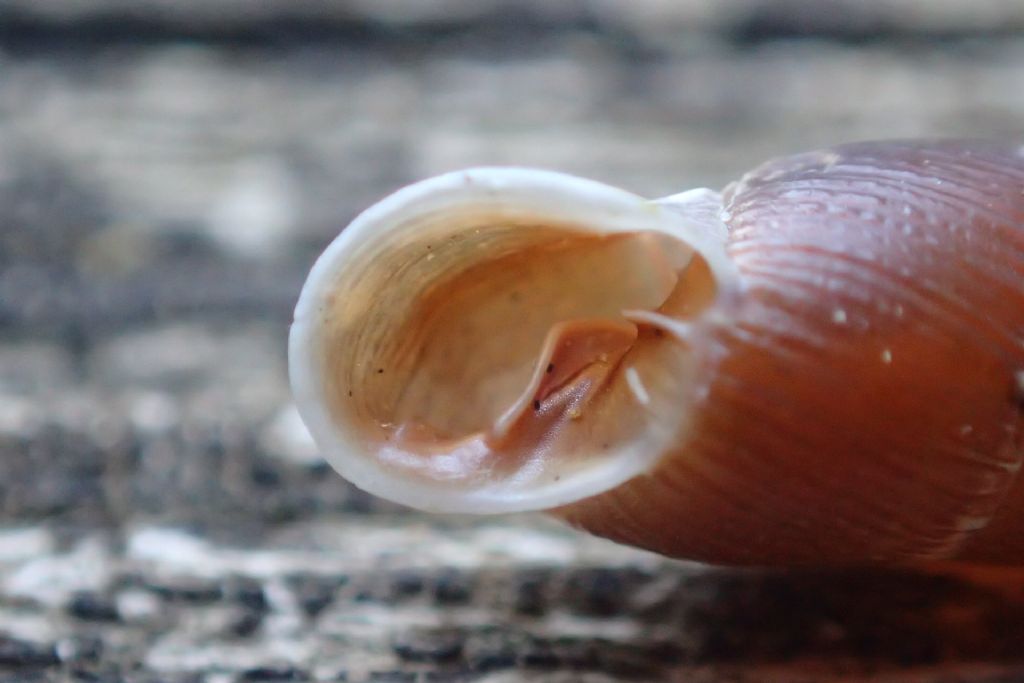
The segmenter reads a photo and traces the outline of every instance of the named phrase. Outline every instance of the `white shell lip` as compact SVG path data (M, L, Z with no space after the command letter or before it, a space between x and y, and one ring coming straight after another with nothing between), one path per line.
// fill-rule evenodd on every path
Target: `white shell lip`
M407 186L368 208L351 222L317 259L301 291L289 337L289 375L296 407L319 449L334 469L357 487L375 495L411 507L434 512L488 514L549 509L568 504L612 489L628 480L651 470L677 435L661 434L556 482L521 484L513 478L474 488L455 488L427 481L384 467L362 443L355 426L345 426L328 411L317 350L318 312L337 276L351 261L355 246L397 230L410 230L417 217L443 210L480 212L481 206L496 217L513 217L518 214L540 215L599 234L652 231L667 234L685 242L704 258L718 282L718 299L727 304L736 297L739 277L725 251L726 227L706 207L721 203L718 194L710 190L693 190L656 202L609 185L553 171L514 167L481 167L444 174ZM733 306L714 306L714 324L722 324ZM696 211L688 211L686 205L693 203Z

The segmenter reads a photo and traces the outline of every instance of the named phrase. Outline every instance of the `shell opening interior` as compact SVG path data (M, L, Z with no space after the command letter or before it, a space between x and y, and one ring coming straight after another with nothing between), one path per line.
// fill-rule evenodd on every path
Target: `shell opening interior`
M602 479L624 480L651 466L686 428L687 405L699 390L700 363L695 360L700 325L692 325L716 300L716 280L706 259L670 231L607 229L541 214L471 208L414 215L410 224L376 232L372 240L355 241L318 302L316 348L320 395L332 422L344 436L340 454L318 439L328 458L356 483L375 492L422 508L492 512L559 505L602 490ZM372 467L356 472L361 465L339 459L372 460Z

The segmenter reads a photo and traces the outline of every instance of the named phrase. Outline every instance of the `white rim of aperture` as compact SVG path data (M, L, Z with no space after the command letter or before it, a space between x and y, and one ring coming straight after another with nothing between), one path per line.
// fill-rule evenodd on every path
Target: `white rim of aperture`
M685 242L705 259L717 281L719 299L732 297L739 278L725 253L724 226L693 220L671 207L673 196L666 205L605 184L557 172L514 167L482 167L444 174L407 186L368 208L351 222L317 259L301 291L289 336L289 374L294 399L300 415L325 459L345 478L366 492L415 508L437 512L467 512L481 514L547 509L574 502L606 491L652 468L665 451L644 440L570 476L542 485L517 488L514 478L475 488L459 489L404 476L382 466L361 444L355 427L345 428L328 410L319 362L317 312L338 276L350 263L359 244L415 225L417 217L435 214L440 210L494 214L495 218L544 215L561 224L579 225L581 229L600 234L649 231L667 234ZM717 307L719 315L730 307Z

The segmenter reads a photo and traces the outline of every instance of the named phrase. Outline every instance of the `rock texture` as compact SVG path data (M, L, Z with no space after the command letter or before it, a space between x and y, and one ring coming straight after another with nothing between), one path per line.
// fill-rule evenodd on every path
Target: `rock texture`
M352 490L319 459L288 400L284 347L291 306L315 253L361 208L404 182L467 165L516 163L568 170L656 196L700 184L718 186L772 155L854 138L933 135L1024 136L1024 11L1017 1L841 0L632 2L505 0L406 3L394 1L0 0L0 681L232 682L237 681L820 681L1024 681L1024 577L884 572L739 572L675 563L576 534L535 516L479 520L418 515Z

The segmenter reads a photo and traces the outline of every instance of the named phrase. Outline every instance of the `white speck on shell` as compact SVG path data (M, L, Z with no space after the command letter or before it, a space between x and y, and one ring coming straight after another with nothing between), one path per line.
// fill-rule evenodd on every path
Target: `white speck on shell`
M830 151L821 153L820 158L820 162L822 165L823 170L827 170L836 165L842 158L838 153Z
M1021 469L1022 463L1019 461L1003 461L995 464L996 467L1012 474L1017 473Z
M989 516L968 516L960 519L957 523L958 528L965 531L976 531L986 527L992 517Z
M881 359L883 363L887 364L891 364L893 359L892 353L890 349L886 348L881 353Z
M845 310L840 308L835 308L832 314L832 321L836 324L841 325L846 324L847 320L847 314Z

